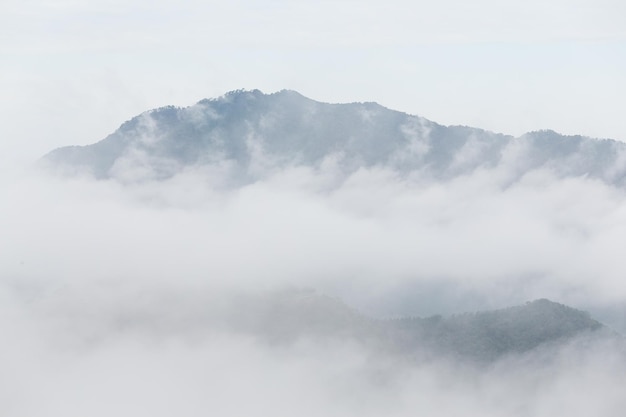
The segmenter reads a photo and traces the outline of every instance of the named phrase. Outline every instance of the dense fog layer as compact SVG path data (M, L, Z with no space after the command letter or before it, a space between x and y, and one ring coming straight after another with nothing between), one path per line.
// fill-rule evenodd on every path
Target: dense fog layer
M362 169L346 179L335 179L332 170L295 167L275 173L258 182L236 189L219 187L219 172L212 169L185 172L169 180L121 185L115 182L83 179L56 179L32 174L3 184L2 228L4 232L2 267L5 278L50 285L118 282L170 286L188 285L262 288L283 285L312 288L376 303L381 294L397 292L419 298L421 283L443 296L479 296L481 305L492 307L543 297L578 306L621 302L626 295L621 282L622 249L625 239L621 231L626 221L624 190L584 178L557 179L549 171L532 171L511 185L501 170L482 170L445 182L425 182L417 178L401 179L382 169ZM432 315L450 307L433 305ZM389 314L412 313L390 307Z
M224 187L222 166L189 169L165 181L122 183L81 178L61 179L30 171L8 177L1 184L0 291L4 337L2 360L2 414L11 416L146 415L399 415L555 415L617 415L624 405L623 387L626 364L619 349L603 339L543 349L481 367L441 358L420 363L383 353L353 340L302 336L279 343L233 327L228 318L231 313L252 311L255 298L284 289L309 289L338 298L369 317L447 314L508 306L543 297L591 311L594 316L620 330L626 294L621 277L626 218L626 200L623 190L586 178L561 178L546 170L534 170L511 184L504 168L481 170L447 181L432 182L418 176L402 177L381 168L361 169L348 177L338 176L331 163L316 168L294 167L268 171L262 180L237 188Z

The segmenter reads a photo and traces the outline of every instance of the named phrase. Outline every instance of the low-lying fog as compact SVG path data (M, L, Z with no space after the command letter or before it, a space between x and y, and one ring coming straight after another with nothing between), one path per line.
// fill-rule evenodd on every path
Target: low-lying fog
M383 169L363 169L340 181L330 167L315 169L295 167L268 173L259 181L233 190L222 185L220 169L189 170L163 182L120 183L83 178L63 179L32 172L9 175L0 184L0 310L0 323L4 336L0 348L0 414L8 416L84 416L257 415L488 416L621 415L625 406L626 363L616 347L606 342L590 342L583 348L565 345L554 355L543 355L541 350L480 367L444 359L418 363L389 356L352 341L305 337L271 344L255 335L231 329L222 312L250 310L249 299L284 289L312 289L339 299L367 316L383 318L457 313L506 307L542 297L590 311L593 317L620 331L626 329L622 306L626 305L626 287L623 283L623 249L626 245L626 196L623 190L586 178L557 178L548 171L533 171L511 184L503 169L483 170L445 182L431 182L418 177L400 178Z

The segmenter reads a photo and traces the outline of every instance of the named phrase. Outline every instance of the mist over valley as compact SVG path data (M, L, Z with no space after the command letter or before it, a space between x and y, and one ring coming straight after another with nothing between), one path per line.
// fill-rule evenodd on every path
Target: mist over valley
M32 167L2 179L0 285L5 335L0 413L8 416L191 415L412 415L551 416L555 414L618 416L624 408L626 305L622 248L626 246L626 144L615 140L562 135L547 129L516 137L465 126L447 126L372 103L329 104L316 101L288 89L268 95L257 90L239 90L186 107L165 107L143 112L95 144L54 149Z

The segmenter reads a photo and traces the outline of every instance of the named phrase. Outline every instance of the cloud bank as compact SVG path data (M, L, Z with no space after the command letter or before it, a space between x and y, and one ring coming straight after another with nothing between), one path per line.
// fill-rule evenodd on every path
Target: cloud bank
M221 314L225 311L252 311L248 301L259 295L287 288L311 288L338 297L365 314L380 317L444 314L506 306L542 297L603 313L617 329L626 295L621 279L623 230L626 225L626 197L622 189L585 177L564 178L546 169L532 170L513 183L506 166L480 170L448 180L434 181L430 177L402 176L380 167L362 168L346 177L330 162L317 167L289 166L277 169L261 160L256 166L263 174L258 181L235 188L228 186L229 169L219 165L189 169L164 181L97 181L84 177L60 179L39 173L16 175L1 184L4 204L0 207L2 324L5 334L2 359L3 415L172 415L241 414L358 415L491 415L548 416L558 410L576 416L599 410L602 415L618 415L625 402L617 387L623 386L626 367L619 347L600 342L568 346L502 361L486 370L444 360L415 364L377 353L355 342L300 338L288 343L269 344L248 333L233 330Z

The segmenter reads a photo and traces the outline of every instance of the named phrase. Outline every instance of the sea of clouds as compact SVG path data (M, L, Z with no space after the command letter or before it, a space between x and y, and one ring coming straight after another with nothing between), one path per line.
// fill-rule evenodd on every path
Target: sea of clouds
M255 335L233 330L223 318L230 312L250 309L239 294L260 295L286 288L311 288L340 299L363 314L375 317L423 316L505 307L541 297L588 310L618 331L624 328L623 248L626 244L626 196L623 190L586 177L562 178L547 170L530 171L512 183L505 167L483 169L445 181L397 174L382 167L361 169L344 178L331 163L315 167L292 166L268 170L257 181L238 187L227 186L227 168L219 166L189 168L167 180L126 182L56 177L35 169L12 173L0 182L3 203L0 207L0 292L4 340L0 346L0 411L6 416L152 415L378 415L487 416L618 415L625 405L622 393L626 364L619 348L604 342L591 343L585 348L565 346L545 358L540 351L480 368L443 360L417 364L373 352L368 347L352 341L303 339L270 345Z

